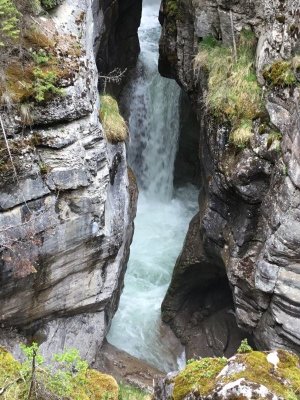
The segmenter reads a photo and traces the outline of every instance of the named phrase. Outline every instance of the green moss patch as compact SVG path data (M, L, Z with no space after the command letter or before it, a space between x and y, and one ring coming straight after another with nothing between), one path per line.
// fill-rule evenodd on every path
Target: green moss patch
M199 396L207 396L211 395L217 387L221 388L229 383L242 379L248 382L265 386L270 391L278 396L287 400L299 400L300 396L300 370L299 357L287 351L279 350L277 354L279 361L277 366L268 361L268 352L253 351L247 343L243 342L239 353L234 357L229 360L222 358L204 358L197 361L193 360L187 365L185 369L176 376L173 381L174 385L172 400L182 400L189 394L193 393ZM220 377L220 373L227 364L228 367Z
M193 361L187 365L185 369L175 377L174 382L174 389L173 396L174 400L181 400L188 394L195 391L203 395L208 394L213 388L215 384L215 380L217 376L227 363L227 359L223 358L204 358L197 361Z
M285 399L292 398L289 396L296 395L294 396L300 395L300 371L299 358L296 356L286 351L280 350L278 354L280 362L276 368L273 364L268 362L267 357L267 353L256 351L251 352L247 354L239 354L237 357L237 362L246 366L245 370L227 378L228 382L243 378L248 380L265 386L271 391L279 396L281 396Z
M276 61L270 66L266 67L263 73L263 76L267 83L272 86L278 86L282 87L291 86L296 83L296 79L292 65L292 61Z

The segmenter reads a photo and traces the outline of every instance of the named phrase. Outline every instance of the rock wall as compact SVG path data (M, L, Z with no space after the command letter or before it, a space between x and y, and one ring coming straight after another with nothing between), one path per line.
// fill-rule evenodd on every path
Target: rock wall
M100 46L103 24L99 2L65 0L62 4L54 9L48 17L42 16L40 22L46 25L50 35L72 37L83 51L77 60L79 67L73 79L65 85L64 95L49 101L36 104L31 111L29 128L22 123L19 106L1 110L2 124L11 148L17 144L23 147L13 159L16 170L11 167L1 171L0 192L1 287L0 292L0 321L3 331L1 337L8 347L14 348L18 332L41 343L42 352L49 357L63 348L78 347L82 356L90 362L94 362L118 305L132 237L137 197L137 188L133 174L128 172L125 143L111 144L107 142L98 116L99 100L97 88L98 76L94 53ZM10 328L15 328L16 332L9 334ZM72 62L66 55L65 63Z
M211 354L222 354L229 349L233 339L232 334L240 336L246 334L233 329L227 319L228 313L235 317L237 324L253 337L257 346L262 349L281 347L300 352L300 270L299 178L300 156L299 84L284 88L266 88L262 73L264 68L276 60L289 60L299 52L299 5L297 1L238 1L206 0L202 1L184 0L176 2L177 8L171 7L172 0L163 0L159 17L163 27L160 45L160 57L159 68L162 75L176 79L188 95L199 120L199 154L202 186L199 198L199 212L192 221L182 252L177 261L172 281L162 307L162 318L170 324L178 335L192 347L195 354L207 351ZM230 126L217 120L206 106L204 99L207 88L207 73L203 70L194 72L193 61L198 51L198 45L205 36L212 35L226 45L233 45L231 17L236 38L243 28L252 29L258 41L256 55L256 72L258 80L264 87L267 116L270 125L277 128L282 134L281 148L278 153L268 142L268 135L259 130L264 118L259 116L253 123L253 133L249 146L239 151L232 150L229 141ZM193 348L194 339L189 338L190 333L201 338L202 347ZM228 287L233 298L234 308L230 303ZM219 317L219 311L225 307L223 317Z
M102 28L102 32L99 37L97 59L96 57L97 64L100 74L106 76L117 68L121 71L127 70L127 72L135 66L140 49L138 35L137 31L140 24L142 9L142 0L112 0L106 1L100 0L101 7L100 12L103 21ZM121 89L116 90L119 85L107 83L110 89L118 92ZM122 84L126 81L123 78L119 84ZM126 78L127 74L123 76Z

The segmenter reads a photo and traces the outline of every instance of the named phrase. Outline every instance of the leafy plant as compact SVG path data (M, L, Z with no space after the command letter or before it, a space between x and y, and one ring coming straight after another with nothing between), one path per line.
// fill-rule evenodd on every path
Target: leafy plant
M54 95L59 95L63 94L63 90L57 87L56 84L58 77L55 71L51 70L45 71L38 67L33 70L34 80L32 86L32 91L34 99L38 102L41 102L50 97Z
M49 10L55 7L60 4L62 0L41 0L41 5L47 10Z
M248 340L246 338L242 340L240 345L238 349L237 348L237 353L241 354L248 353L252 352L253 351L252 347L248 344Z
M33 51L31 54L33 59L35 63L35 64L39 65L43 65L48 63L50 59L50 57L44 49L40 49L37 51Z
M8 45L11 40L15 40L19 37L20 29L19 31L20 14L17 9L14 2L11 0L0 0L0 47L4 47L4 46Z

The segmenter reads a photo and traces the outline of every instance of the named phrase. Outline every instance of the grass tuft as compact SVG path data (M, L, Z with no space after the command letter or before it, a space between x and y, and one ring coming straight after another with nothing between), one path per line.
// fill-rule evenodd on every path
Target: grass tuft
M206 99L206 104L216 116L228 119L233 125L237 125L237 121L254 119L260 111L262 107L261 96L261 90L256 79L254 67L254 54L255 42L252 33L247 31L241 35L238 47L237 62L235 62L233 51L230 47L225 46L212 37L205 38L200 44L199 51L194 60L194 68L197 72L200 68L204 68L209 72L208 85L208 91Z
M118 400L151 400L151 396L147 393L143 391L132 386L126 385L125 385L121 383L119 385L119 396Z
M237 128L231 132L230 137L230 142L234 144L237 147L242 149L243 148L247 147L253 134L252 129L252 121L250 120L243 120Z
M248 145L252 136L252 120L258 117L263 110L262 92L257 80L254 66L255 54L256 38L253 32L249 30L243 30L240 35L237 47L237 57L235 57L232 48L224 45L213 37L209 36L203 39L199 46L199 51L194 60L194 69L196 73L201 69L205 69L208 73L208 88L205 100L206 106L215 117L221 120L229 121L232 127L232 131L230 135L230 142L238 148L243 148Z
M107 95L102 95L100 98L100 117L105 133L107 139L110 143L114 143L123 142L127 139L128 135L128 131L126 123L124 119L121 115L119 109L117 101L111 96Z

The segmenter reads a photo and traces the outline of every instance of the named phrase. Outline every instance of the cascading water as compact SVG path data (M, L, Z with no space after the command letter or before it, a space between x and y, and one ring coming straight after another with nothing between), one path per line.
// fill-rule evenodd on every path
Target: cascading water
M119 308L114 318L108 337L109 342L135 356L146 361L162 370L169 371L178 368L179 359L178 354L169 339L169 335L160 320L160 306L170 281L172 270L183 243L189 221L195 212L197 197L197 192L192 186L174 190L173 185L173 169L177 146L179 130L179 100L180 90L175 82L160 77L157 71L158 53L158 45L160 29L157 17L159 6L158 0L144 2L142 21L140 31L141 53L135 75L126 91L125 100L129 107L129 127L131 135L129 150L129 163L136 174L140 190L137 215L135 222L135 231L128 268L125 279L125 287L122 294Z

